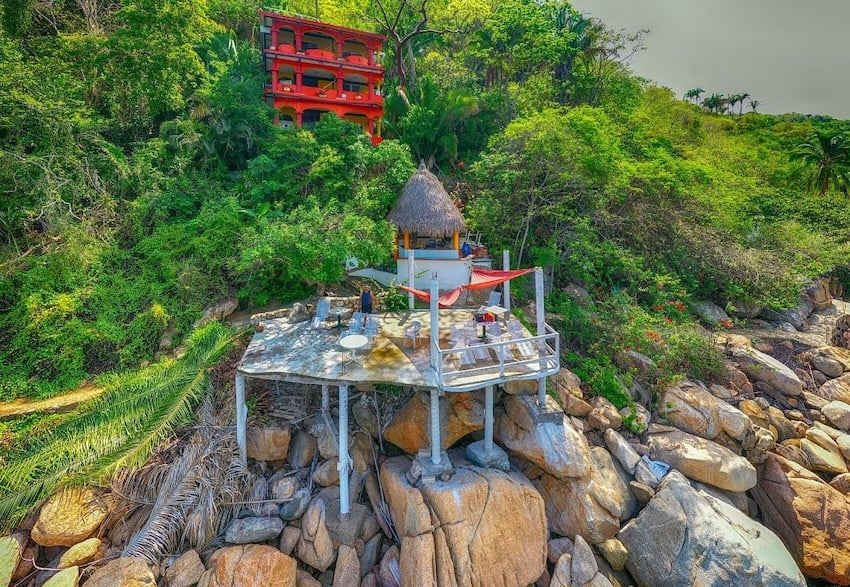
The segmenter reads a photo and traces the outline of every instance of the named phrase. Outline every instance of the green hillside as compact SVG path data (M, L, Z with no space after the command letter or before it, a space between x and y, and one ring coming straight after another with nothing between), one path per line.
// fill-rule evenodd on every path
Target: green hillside
M432 164L491 250L511 249L513 267L543 265L554 286L549 306L561 317L567 363L600 393L619 398L628 375L617 373L609 358L624 347L642 350L660 362L671 377L687 372L707 378L719 368L718 358L693 328L692 302L707 299L723 305L747 302L778 308L792 306L804 281L829 272L847 276L850 228L846 190L848 151L840 151L834 165L837 179L822 193L809 185L815 167L790 155L815 134L834 137L850 130L849 122L817 116L717 113L629 73L626 58L645 41L578 14L564 1L482 0L474 2L435 0L413 5L398 0L287 2L269 8L313 15L318 4L321 19L386 33L384 142L373 148L358 126L327 116L310 131L275 129L270 108L263 102L258 4L218 0L129 0L119 4L67 2L45 7L35 2L4 0L0 58L0 400L55 395L107 373L126 372L156 359L163 334L182 342L205 306L233 295L245 310L302 298L341 281L346 257L380 265L392 256L392 229L384 219L419 158ZM560 291L572 282L589 292L591 299L580 303ZM33 423L0 424L18 434Z

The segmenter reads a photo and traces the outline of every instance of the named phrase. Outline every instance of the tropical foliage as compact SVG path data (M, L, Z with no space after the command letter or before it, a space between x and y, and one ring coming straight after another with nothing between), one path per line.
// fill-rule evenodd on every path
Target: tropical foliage
M232 346L235 333L218 324L214 323L194 333L188 340L186 354L183 358L165 361L138 372L113 375L106 384L107 388L101 397L82 409L76 417L3 455L0 470L0 531L6 531L18 523L30 508L49 495L59 486L103 481L117 471L142 465L162 442L171 436L177 428L191 423L195 417L195 410L208 391L209 379L207 370L214 366Z
M387 34L393 41L385 46L385 140L373 148L358 126L328 115L309 130L276 129L261 93L268 76L262 61L257 2L130 0L123 2L27 2L3 0L0 53L0 399L51 396L90 380L108 387L107 396L82 414L1 422L0 520L13 520L57 483L99 478L124 465L137 465L174 427L189 421L206 387L204 369L219 359L232 335L216 327L192 335L192 325L209 303L234 296L246 310L308 296L343 279L345 262L382 263L392 255L392 232L385 218L419 158L434 166L490 249L509 248L513 266L543 265L554 292L580 286L590 300L583 305L554 294L566 343L565 359L598 391L620 399L630 380L611 360L620 350L640 350L654 358L665 376L686 372L709 378L717 367L716 356L693 335L688 307L694 300L786 306L795 302L800 283L847 265L850 224L846 197L829 197L848 188L848 123L819 115L758 115L759 102L744 92L725 95L693 87L682 100L629 72L628 62L645 40L641 32L614 31L562 0L282 0L270 7ZM161 509L140 550L170 548L165 526L189 514ZM197 493L173 480L155 479L164 491ZM173 346L188 341L190 350L182 360L166 358Z

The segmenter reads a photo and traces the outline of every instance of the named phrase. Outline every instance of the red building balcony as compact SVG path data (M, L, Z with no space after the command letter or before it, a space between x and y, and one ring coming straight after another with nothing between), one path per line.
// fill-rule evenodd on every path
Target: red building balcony
M331 112L358 124L371 135L373 144L380 143L380 123L383 112L384 100L380 93L384 70L378 63L377 56L386 38L377 34L261 11L264 39L264 59L270 80L265 87L266 100L276 109L276 122L297 127L314 122L322 113Z

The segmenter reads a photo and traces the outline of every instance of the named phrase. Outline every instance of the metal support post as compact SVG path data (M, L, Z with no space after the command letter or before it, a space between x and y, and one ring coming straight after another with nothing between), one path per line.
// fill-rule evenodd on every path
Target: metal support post
M508 316L511 309L510 284L510 280L506 280L503 285L503 307L507 310ZM506 271L510 270L510 256L508 250L503 250L503 269Z
M247 433L246 429L247 419L247 406L245 400L245 379L243 375L237 373L235 377L236 405L236 426L237 442L242 463L247 466Z
M436 376L437 371L437 362L439 359L438 345L439 329L439 309L438 305L439 291L439 285L435 273L430 284L430 364Z
M415 288L415 274L414 253L412 249L406 249L408 257L408 287ZM415 298L413 293L408 292L408 305L411 312L414 308Z
M536 309L537 337L543 337L545 334L545 318L543 270L539 267L534 268L535 282L535 295ZM541 409L545 406L546 394L546 381L545 377L541 377L538 381L538 403ZM546 348L544 338L539 338L538 351L540 358L541 369L543 369L545 360L545 352Z
M339 432L338 436L339 442L338 450L339 458L338 466L340 487L340 514L348 514L350 510L349 483L349 463L348 440L348 385L339 385Z
M493 450L494 407L494 386L489 385L485 387L485 413L484 442L485 454L488 455L492 454Z
M435 465L439 465L441 457L440 419L439 410L439 390L432 388L430 391L430 429L431 451L431 462Z

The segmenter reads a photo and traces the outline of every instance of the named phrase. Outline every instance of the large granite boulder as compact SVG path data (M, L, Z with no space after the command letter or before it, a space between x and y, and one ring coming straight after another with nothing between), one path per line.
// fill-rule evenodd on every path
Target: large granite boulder
M419 392L409 399L392 417L384 431L384 439L400 448L409 454L415 454L421 449L429 447L430 437L430 395L425 392ZM484 405L482 392L450 393L440 405L445 412L442 416L441 442L443 448L447 448L464 436L472 432L483 429L484 421Z
M32 540L43 546L72 546L92 536L106 517L109 510L107 502L95 494L90 488L80 487L57 492L48 499L42 507L37 520L31 532Z
M462 585L513 586L531 584L546 571L547 527L543 500L528 480L520 473L475 467L454 455L455 469L451 479L415 488L408 481L405 474L411 463L405 456L387 459L381 469L381 477L392 519L401 539L400 565L402 586L433 585L437 586Z
M741 441L752 434L753 423L744 413L720 399L696 382L685 380L668 386L661 395L658 402L660 415L675 426L685 431L710 440L714 439L723 432L737 441Z
M743 336L729 335L722 339L728 353L736 362L741 370L753 381L762 381L774 389L788 396L796 396L802 394L802 383L798 376L788 367L776 359L752 347L750 341Z
M592 465L588 444L583 434L575 429L567 417L556 422L548 421L538 423L535 419L537 398L533 396L511 396L504 399L505 413L500 415L495 425L495 437L511 454L534 464L544 471L556 478L561 479L586 477L591 473ZM559 412L560 408L554 400L547 396L548 409Z
M532 481L544 499L549 530L555 534L573 539L580 535L593 544L602 542L615 536L620 527L620 522L632 517L637 508L637 502L629 487L630 478L620 466L614 462L609 452L601 447L595 447L590 450L594 466L591 474L587 477L558 479L544 472Z
M776 535L732 506L705 493L695 490L680 473L673 471L665 477L653 498L640 514L623 527L618 536L629 552L626 567L639 585L646 587L677 585L720 585L758 587L806 587L806 582L791 555Z
M652 426L648 440L651 459L663 461L692 479L723 489L734 492L746 491L756 485L757 477L755 468L746 458L737 455L727 448L709 440L672 428L660 426Z
M208 562L208 570L203 574L198 582L198 587L296 587L296 560L267 545L250 544L223 548L213 553Z
M778 534L806 575L840 585L850 585L850 551L847 547L850 542L850 498L827 484L821 478L797 464L774 454L769 454L767 460L759 468L759 483L751 492L759 507L765 525Z

